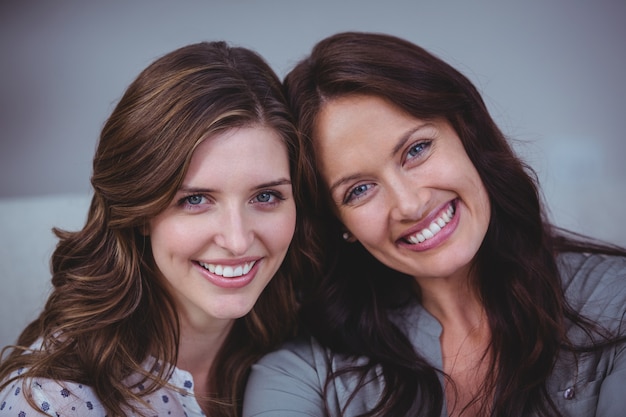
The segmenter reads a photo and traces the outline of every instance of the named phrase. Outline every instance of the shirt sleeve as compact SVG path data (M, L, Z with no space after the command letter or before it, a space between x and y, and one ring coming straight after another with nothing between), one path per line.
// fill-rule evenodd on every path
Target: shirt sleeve
M603 271L602 282L606 284L603 292L607 294L602 300L601 307L597 307L601 313L599 319L618 335L626 338L626 261L623 257L605 262L607 270ZM610 360L606 375L600 386L595 417L623 417L626 413L626 341L622 341L612 349L608 356Z
M596 417L623 417L626 412L626 343L623 343L616 351L616 356L613 364L613 368L603 381L600 389L596 413Z
M305 417L320 417L325 415L325 411L323 396L323 382L318 375L325 377L326 370L316 368L316 361L310 346L304 342L287 346L262 358L257 364L253 365L244 396L243 417Z
M26 381L27 387L24 386L24 379L19 379L8 385L0 394L0 415L11 415L23 417L46 415L53 417L61 415L65 417L98 416L106 414L103 408L90 388L81 384L60 382L47 379L34 378ZM28 393L23 388L30 388L30 393L36 408L29 403L27 397Z

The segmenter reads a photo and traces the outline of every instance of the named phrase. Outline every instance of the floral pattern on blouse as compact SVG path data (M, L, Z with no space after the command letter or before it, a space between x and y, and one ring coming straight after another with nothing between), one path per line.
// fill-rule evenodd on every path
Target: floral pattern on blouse
M34 410L27 400L22 389L24 379L18 379L0 392L0 416L28 417L46 415L53 417L106 417L107 415L97 396L91 387L79 383L39 378L27 379L34 401L39 407ZM190 373L181 369L175 368L168 382L182 392L167 386L148 395L143 398L152 408L138 407L146 417L203 417L203 413L193 394L193 379ZM19 376L24 370L18 370L11 376ZM127 416L134 416L138 415L129 412ZM143 390L143 386L139 384L138 389Z

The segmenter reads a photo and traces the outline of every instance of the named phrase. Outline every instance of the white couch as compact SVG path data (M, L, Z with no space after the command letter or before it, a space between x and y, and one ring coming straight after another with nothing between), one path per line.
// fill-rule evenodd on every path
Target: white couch
M56 195L46 196L0 199L0 281L2 285L0 292L0 347L14 343L22 329L38 315L50 291L50 257L58 240L50 229L57 227L72 230L80 229L84 224L91 197L87 195Z

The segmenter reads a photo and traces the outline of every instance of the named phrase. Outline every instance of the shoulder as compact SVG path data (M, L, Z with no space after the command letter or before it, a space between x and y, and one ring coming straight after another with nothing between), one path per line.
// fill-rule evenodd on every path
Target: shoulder
M281 348L267 354L258 361L253 367L253 371L259 371L263 369L270 369L277 373L277 377L293 374L301 378L320 379L319 374L325 375L327 369L328 357L326 350L313 338L303 337L285 343Z
M322 346L313 338L293 340L278 350L268 354L252 367L244 398L243 417L258 417L263 416L274 417L315 416L326 415L332 417L338 416L349 417L361 415L374 407L380 397L384 384L378 367L370 368L366 375L362 376L353 372L345 372L356 366L367 365L367 358L340 354Z
M29 375L26 368L21 368L11 373L6 380L14 379L0 391L0 415L4 412L13 412L17 415L30 415L29 411L36 411L45 415L55 416L76 416L105 415L104 409L91 387L74 382L57 380ZM36 351L42 349L42 340L38 339L28 349ZM35 408L28 402L27 398L31 398Z
M324 354L320 346L313 339L301 338L285 344L277 350L266 355L253 365L248 380L244 398L243 417L266 416L270 417L315 416L322 415L324 408L323 391L326 368L323 361L319 360Z
M623 278L626 274L626 257L598 254L566 252L557 255L557 263L565 284L572 283L583 278L592 279L606 276L610 278L621 276Z
M45 378L21 376L22 371L17 371L10 377L19 377L6 386L0 393L0 415L4 413L15 413L15 415L32 415L33 411L55 417L59 416L74 417L103 416L108 414L95 392L90 386L70 381L59 381ZM190 395L193 385L193 381L189 373L176 369L169 382L173 387L166 386L142 396L142 392L146 387L139 382L140 376L135 374L124 382L136 386L137 393L142 397L146 404L135 404L138 410L148 415L155 415L159 416L174 415L202 416L202 412L194 396ZM27 401L29 397L33 400L34 406Z
M566 298L572 307L589 318L596 319L592 316L607 316L614 317L623 314L626 303L626 257L610 256L595 254L571 253L564 253L558 256L559 269Z
M626 342L617 340L614 344L580 354L580 352L565 351L561 353L550 380L554 402L565 412L574 415L586 415L621 416L626 405L626 398L623 394L626 377ZM626 316L626 258L622 257L591 254L566 253L560 255L558 259L564 291L568 302L578 313L601 327L617 335L624 331L623 322ZM569 324L568 336L571 341L582 346L588 346L591 334L587 329Z
M571 302L578 303L605 298L626 297L626 257L578 253L564 253L558 256L558 263L564 290Z
M18 378L4 388L0 394L0 412L13 412L18 416L22 411L25 415L29 415L28 411L37 411L46 415L55 416L61 415L72 416L105 415L104 409L90 387L77 383L40 378ZM27 400L27 396L32 396L33 403L38 407L34 409Z

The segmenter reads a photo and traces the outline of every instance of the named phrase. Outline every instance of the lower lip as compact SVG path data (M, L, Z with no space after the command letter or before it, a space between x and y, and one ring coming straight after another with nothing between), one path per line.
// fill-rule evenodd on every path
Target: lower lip
M195 267L200 270L203 275L209 282L218 287L228 289L236 289L245 287L252 282L258 271L261 261L259 260L247 274L236 277L225 277L212 273L208 270L194 262Z
M408 243L402 239L399 243L399 245L413 251L417 252L429 250L439 246L449 238L455 231L459 223L461 202L457 201L454 216L448 224L439 232L435 236L420 243L414 244Z

